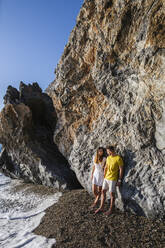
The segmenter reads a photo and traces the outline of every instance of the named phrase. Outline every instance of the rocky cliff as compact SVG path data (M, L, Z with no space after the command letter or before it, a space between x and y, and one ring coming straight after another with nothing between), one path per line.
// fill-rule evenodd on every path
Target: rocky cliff
M38 84L26 85L21 82L19 91L10 86L4 98L5 106L0 115L0 143L4 144L0 159L1 170L12 177L20 177L26 180L60 188L69 188L80 187L78 180L84 188L91 192L91 159L98 146L106 146L110 144L114 144L118 153L124 158L125 170L122 186L118 191L116 203L119 208L123 210L129 209L133 212L151 217L164 216L165 200L165 86L165 2L161 0L85 0L77 19L77 23L71 34L55 72L57 77L48 87L44 94Z
M41 90L37 83L26 85L21 81L19 91L11 86L8 87L4 100L5 106L0 114L0 142L3 146L0 157L0 169L7 175L16 178L23 178L25 181L42 184L55 187L59 189L74 188L80 186L74 173L70 168L70 166L53 141L53 133L56 125L57 117L51 98Z
M77 19L77 23L71 34L55 72L57 77L49 86L46 91L52 99L57 113L57 123L54 133L54 140L61 152L69 162L77 177L84 188L91 192L91 183L90 179L91 167L91 159L97 147L101 145L115 144L117 150L123 157L125 164L125 173L122 188L118 191L117 206L121 209L129 209L134 212L148 216L163 216L165 205L165 92L165 2L161 0L85 0Z

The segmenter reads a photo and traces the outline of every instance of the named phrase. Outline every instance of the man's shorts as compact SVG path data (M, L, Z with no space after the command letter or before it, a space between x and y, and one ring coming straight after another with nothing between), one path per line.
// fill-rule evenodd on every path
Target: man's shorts
M117 181L115 181L109 180L104 178L103 185L102 186L102 190L108 190L110 193L113 192L115 193L116 191L116 185Z

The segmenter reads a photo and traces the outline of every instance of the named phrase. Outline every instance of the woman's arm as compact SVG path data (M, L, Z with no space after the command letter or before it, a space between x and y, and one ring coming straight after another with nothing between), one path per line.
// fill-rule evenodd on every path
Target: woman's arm
M105 162L104 173L104 177L105 177L107 169L107 166Z
M103 164L103 171L106 165L106 158Z
M93 178L94 171L95 169L95 165L93 165L92 170L91 181Z

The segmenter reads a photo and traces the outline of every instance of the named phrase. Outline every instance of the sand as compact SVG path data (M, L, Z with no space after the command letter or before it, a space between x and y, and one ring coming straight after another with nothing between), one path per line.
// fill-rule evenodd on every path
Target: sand
M35 230L35 234L42 235L48 238L56 238L56 244L52 247L69 248L73 247L76 248L101 248L106 247L125 248L130 247L145 248L149 247L156 248L154 247L165 248L165 225L163 220L155 219L148 219L145 217L134 215L128 212L122 212L117 209L116 208L113 214L107 217L104 213L102 213L95 215L93 211L88 208L92 203L93 199L85 190L81 189L82 190L76 190L64 192L57 203L53 205L46 210L46 214L43 218L39 226ZM107 203L104 210L108 209Z

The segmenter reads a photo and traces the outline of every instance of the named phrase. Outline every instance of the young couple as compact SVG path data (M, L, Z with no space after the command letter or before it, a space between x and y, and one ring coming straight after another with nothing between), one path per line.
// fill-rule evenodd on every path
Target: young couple
M104 214L109 215L112 213L115 201L115 196L116 186L120 186L123 175L123 161L121 157L115 153L115 150L113 146L108 146L106 149L108 156L108 158L104 157L104 148L100 146L97 150L96 154L93 158L92 179L92 188L95 198L94 202L91 207L94 208L98 202L101 195L101 200L100 207L94 212L97 213L103 210L104 204L106 197L106 193L108 189L110 196L110 205L109 210Z

